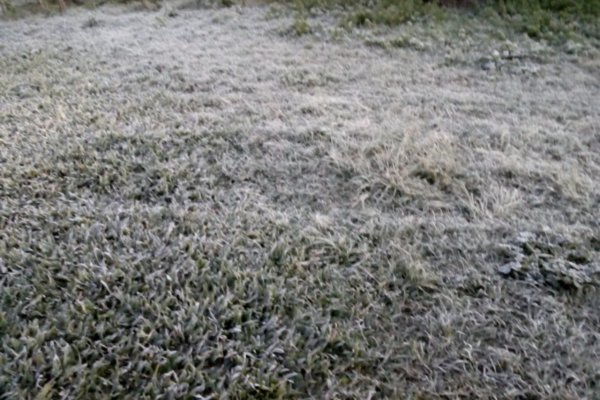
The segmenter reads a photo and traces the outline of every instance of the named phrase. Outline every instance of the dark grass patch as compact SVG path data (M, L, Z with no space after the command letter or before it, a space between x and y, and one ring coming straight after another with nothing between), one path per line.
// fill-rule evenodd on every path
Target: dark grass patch
M393 26L420 19L443 20L448 13L477 17L481 24L499 24L536 39L560 43L578 35L594 39L600 39L600 0L538 0L534 1L514 0L455 0L426 1L422 0L379 0L374 2L326 0L298 0L293 2L282 2L292 4L298 13L313 12L321 9L333 9L342 10L344 23L354 26L367 26L371 24L381 24Z

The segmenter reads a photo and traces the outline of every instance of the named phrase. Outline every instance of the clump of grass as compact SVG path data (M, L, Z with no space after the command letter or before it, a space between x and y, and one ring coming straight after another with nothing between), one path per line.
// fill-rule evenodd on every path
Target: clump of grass
M352 13L348 20L355 25L360 26L370 23L381 24L392 26L398 25L425 15L431 15L440 16L440 9L436 4L430 3L425 3L420 0L413 0L401 1L385 0L380 2L374 7L361 7L356 11Z
M2 13L11 15L14 13L15 9L15 8L11 1L9 0L0 0L0 11L2 11Z
M297 36L302 36L308 34L312 31L310 25L308 21L305 17L298 15L294 20L294 21L290 29L293 34Z

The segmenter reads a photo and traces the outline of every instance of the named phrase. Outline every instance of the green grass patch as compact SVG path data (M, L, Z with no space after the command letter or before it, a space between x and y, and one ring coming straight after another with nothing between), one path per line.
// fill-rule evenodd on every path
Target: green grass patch
M544 39L551 41L563 41L577 34L596 39L600 38L600 0L538 0L534 1L520 0L494 1L486 11L488 15L492 15L508 23L521 32L527 33L531 38Z
M279 3L291 4L298 13L314 13L320 10L342 10L344 23L350 26L367 26L375 24L394 26L420 19L442 20L447 13L456 13L481 18L481 24L499 24L539 40L543 39L552 42L563 42L575 36L580 36L596 39L600 39L600 0L504 0L482 1L466 1L382 0L371 1L361 0L342 1L338 0L303 0L287 1L283 0Z

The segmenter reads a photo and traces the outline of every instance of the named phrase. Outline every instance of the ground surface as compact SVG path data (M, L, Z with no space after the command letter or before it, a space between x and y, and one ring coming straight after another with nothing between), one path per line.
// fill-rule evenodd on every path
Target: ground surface
M497 33L450 21L440 28L419 23L389 31L344 32L324 18L311 21L313 34L297 38L289 32L292 20L264 7L143 12L104 7L97 10L70 8L65 15L0 21L0 398L193 398L598 398L600 391L600 302L597 288L600 257L600 67L598 47L585 42L553 48L523 38L499 39Z

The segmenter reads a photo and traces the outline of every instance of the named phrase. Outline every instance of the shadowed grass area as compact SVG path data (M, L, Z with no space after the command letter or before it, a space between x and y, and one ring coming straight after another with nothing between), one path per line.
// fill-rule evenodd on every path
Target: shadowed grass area
M532 38L548 40L554 42L564 42L576 34L600 40L600 0L533 0L447 1L399 0L353 1L327 0L297 0L287 2L282 3L292 4L302 18L303 13L324 9L344 10L344 20L351 25L362 26L372 24L383 24L393 26L418 19L443 19L447 13L467 14L476 16L481 24L502 25L526 33Z

